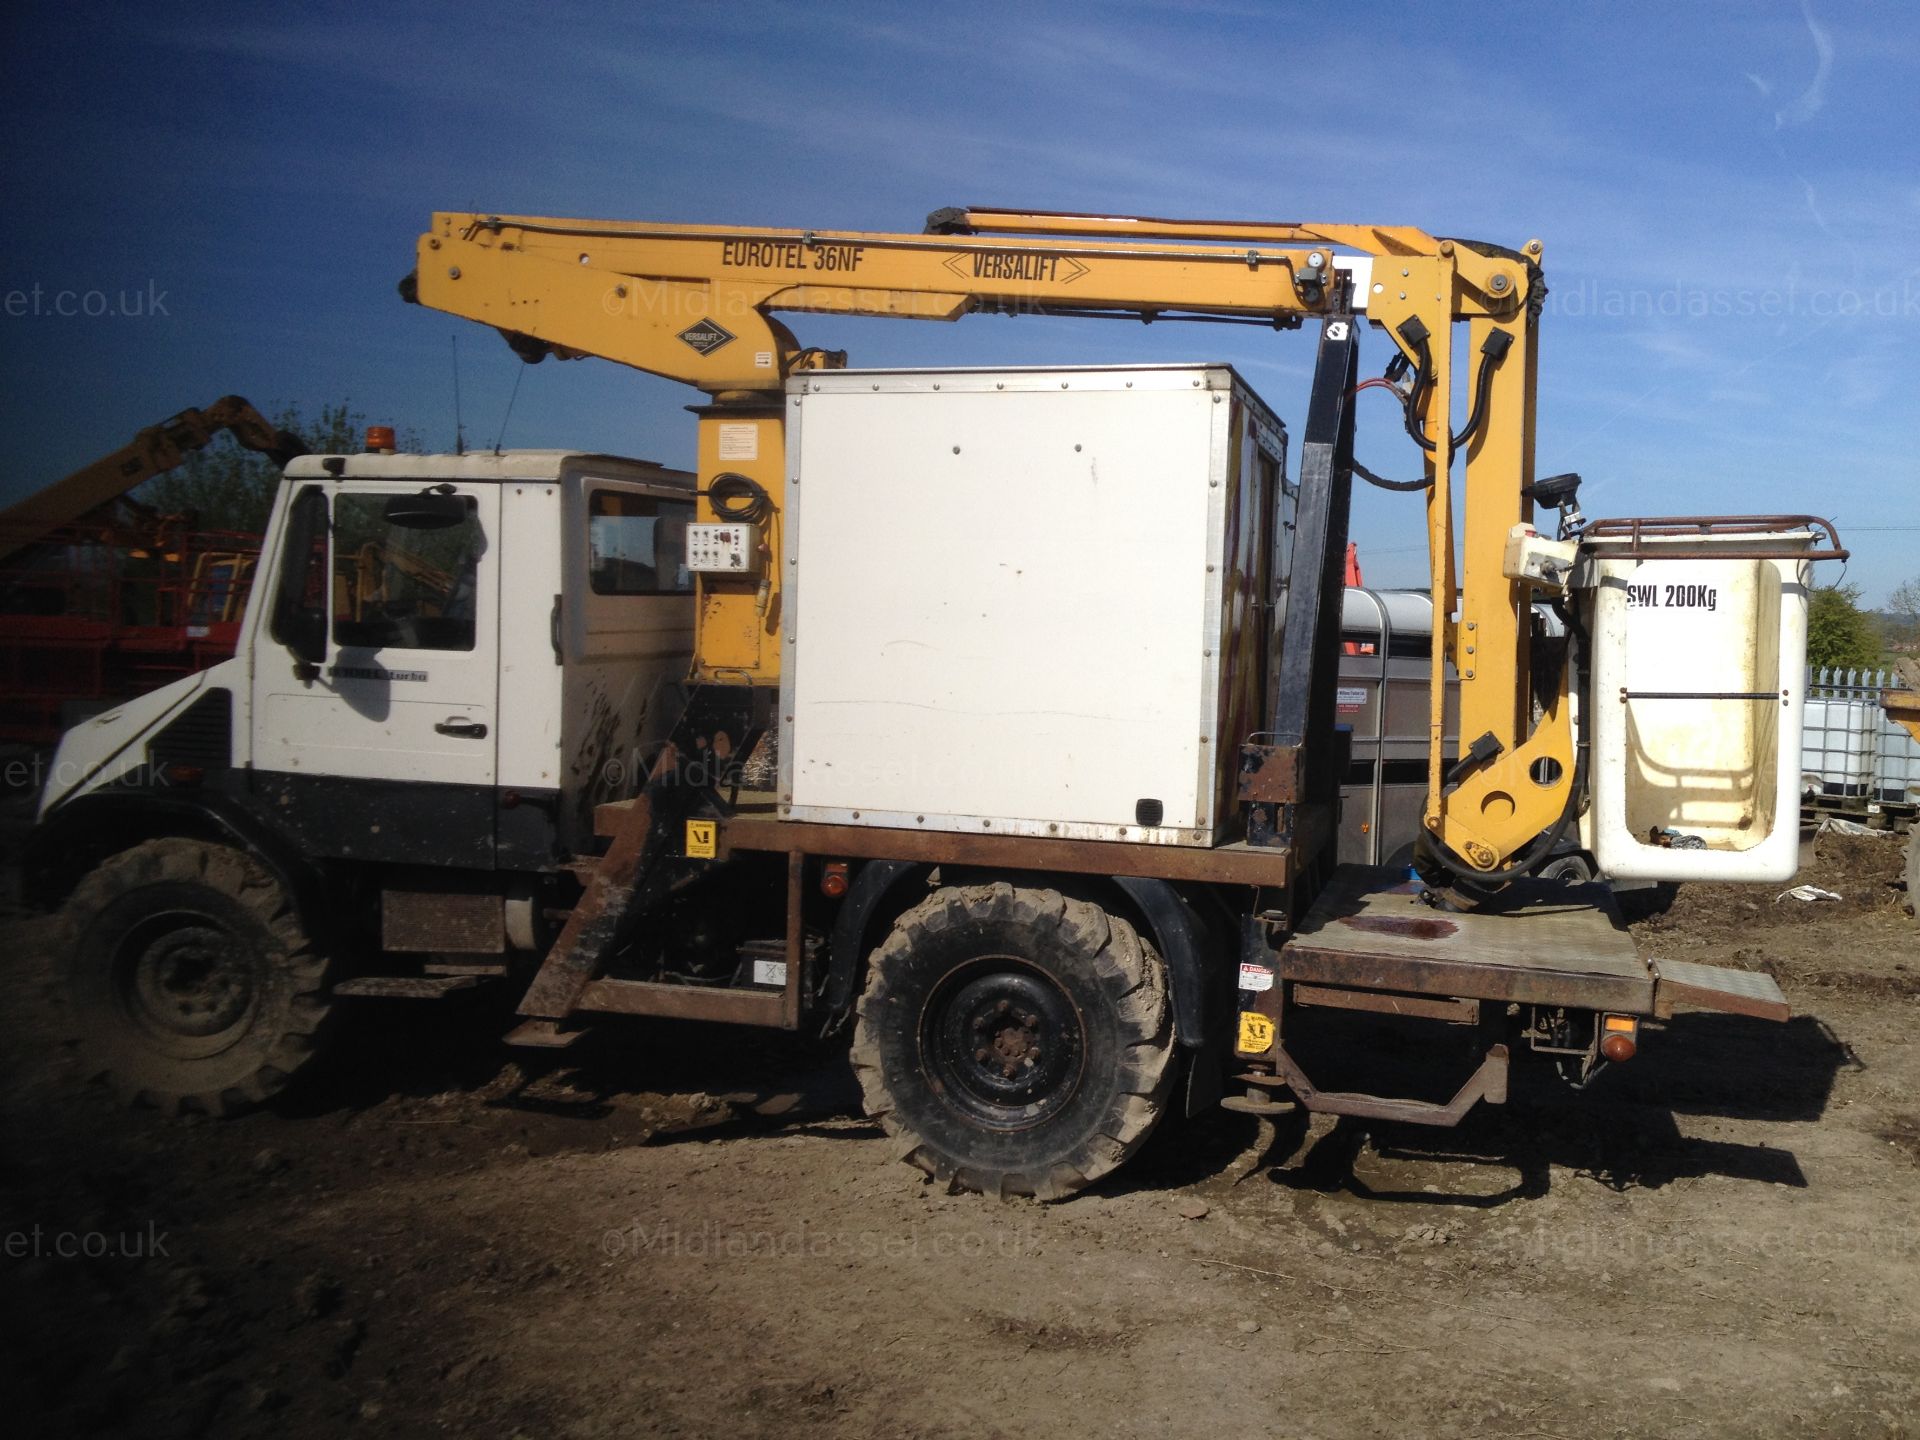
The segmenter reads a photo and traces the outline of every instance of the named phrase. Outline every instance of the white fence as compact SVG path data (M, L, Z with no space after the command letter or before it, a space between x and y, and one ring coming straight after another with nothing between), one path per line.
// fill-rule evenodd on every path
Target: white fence
M1881 692L1897 686L1891 672L1874 670L1809 669L1805 713L1802 764L1806 792L1831 801L1907 805L1920 801L1920 743L1885 715L1880 703Z

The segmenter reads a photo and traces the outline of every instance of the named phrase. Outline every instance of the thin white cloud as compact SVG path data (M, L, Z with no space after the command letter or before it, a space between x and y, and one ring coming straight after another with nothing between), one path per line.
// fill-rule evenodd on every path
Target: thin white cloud
M1830 33L1816 21L1809 6L1803 0L1802 13L1815 48L1817 60L1815 74L1810 84L1791 104L1775 111L1776 129L1807 123L1825 107L1828 82L1833 67L1834 49Z

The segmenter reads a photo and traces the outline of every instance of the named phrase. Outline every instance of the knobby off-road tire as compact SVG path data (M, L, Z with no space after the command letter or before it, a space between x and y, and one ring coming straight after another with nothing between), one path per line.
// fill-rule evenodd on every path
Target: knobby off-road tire
M1920 818L1910 825L1907 840L1906 871L1907 907L1916 919L1920 921Z
M867 1109L894 1139L897 1155L949 1185L1001 1196L1067 1197L1114 1169L1141 1147L1159 1118L1174 1074L1172 1024L1163 962L1126 920L1054 891L995 884L941 890L905 914L872 957L851 1054Z
M162 839L145 842L106 860L77 886L64 911L71 995L85 1059L129 1102L220 1115L261 1102L278 1092L318 1052L330 1011L328 962L316 954L283 887L241 850L196 840Z

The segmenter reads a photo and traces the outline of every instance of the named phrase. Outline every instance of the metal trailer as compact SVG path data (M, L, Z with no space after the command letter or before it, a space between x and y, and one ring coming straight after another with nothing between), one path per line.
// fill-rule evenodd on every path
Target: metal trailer
M64 524L0 560L0 741L45 747L56 743L65 727L232 656L259 549L260 536L145 523L126 524L102 521Z
M202 409L190 408L140 432L127 444L0 511L0 741L48 746L75 721L231 656L260 536L199 529L193 517L159 515L133 501L127 492L187 461L223 434L281 467L306 450L301 438L280 429L240 396L228 395Z

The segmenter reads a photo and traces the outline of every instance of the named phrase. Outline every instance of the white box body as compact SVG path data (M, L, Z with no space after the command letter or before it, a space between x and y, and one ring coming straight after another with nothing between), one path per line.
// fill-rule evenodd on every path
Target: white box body
M1592 587L1592 838L1601 871L1614 879L1784 881L1797 872L1809 565L1795 554L1811 547L1810 535L1796 533L1732 535L1717 542L1722 549L1778 548L1779 559L1627 558L1609 555L1622 544L1597 540L1581 582ZM1670 830L1704 841L1704 848L1670 848L1650 840L1650 832ZM1712 549L1713 539L1646 540L1647 549Z
M782 806L794 819L905 828L1196 845L1217 844L1237 811L1231 797L1238 747L1259 722L1274 611L1265 601L1291 535L1267 529L1268 495L1284 485L1284 428L1225 365L997 371L836 372L801 377L789 384L786 633L780 760Z

